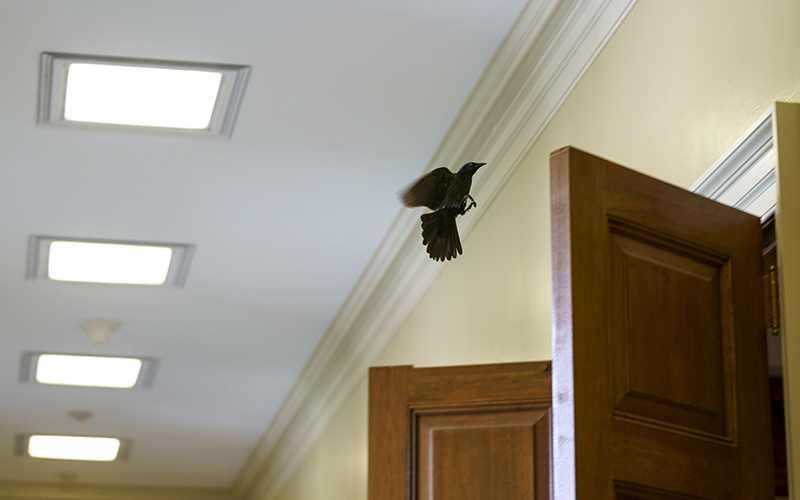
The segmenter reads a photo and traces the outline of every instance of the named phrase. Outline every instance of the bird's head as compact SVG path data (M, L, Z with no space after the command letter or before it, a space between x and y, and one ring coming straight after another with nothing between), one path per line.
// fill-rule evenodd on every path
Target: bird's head
M459 170L459 174L466 175L470 177L481 167L487 163L470 162L463 165Z

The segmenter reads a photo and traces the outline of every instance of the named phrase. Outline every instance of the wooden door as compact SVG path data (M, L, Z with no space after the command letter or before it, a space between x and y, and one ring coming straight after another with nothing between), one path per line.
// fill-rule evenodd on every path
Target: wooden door
M732 499L765 500L773 497L769 401L760 278L761 255L759 219L572 148L564 148L551 155L553 286L553 466L554 496L557 500L616 499Z
M549 362L534 362L416 369L411 366L377 367L370 369L369 388L369 478L368 499L373 500L545 500L550 498L550 389Z

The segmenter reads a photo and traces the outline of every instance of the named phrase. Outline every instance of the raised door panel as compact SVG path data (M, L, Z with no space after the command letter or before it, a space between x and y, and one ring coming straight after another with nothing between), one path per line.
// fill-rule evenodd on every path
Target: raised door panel
M732 320L724 311L731 311L730 263L728 258L665 236L649 232L626 221L611 220L610 283L611 292L609 296L611 349L617 355L613 365L616 390L614 415L670 428L683 430L730 442L735 419L732 384L733 358L725 355L732 347Z
M460 407L436 411L415 411L417 454L415 489L420 500L460 500L470 498L493 500L547 498L549 478L549 409L519 411L497 408L493 409Z
M444 500L448 499L503 500L511 498L522 500L550 499L550 390L549 363L543 362L413 369L408 366L371 368L370 372L369 499L397 499Z
M768 499L772 493L769 406L760 273L760 221L756 218L572 148L556 151L551 158L553 273L553 367L554 471L555 497L559 499Z

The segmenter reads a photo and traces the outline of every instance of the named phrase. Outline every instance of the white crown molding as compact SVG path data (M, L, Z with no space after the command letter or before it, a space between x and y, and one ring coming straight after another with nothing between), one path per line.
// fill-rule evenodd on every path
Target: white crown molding
M428 170L443 165L454 167L471 160L487 162L489 166L474 182L473 195L481 204L459 223L462 237L466 237L630 10L637 0L530 0L501 44L428 166ZM415 308L444 266L429 259L420 242L418 211L402 209L385 238L309 360L295 385L258 444L234 485L237 498L252 500L270 500L274 498L321 434L346 397L366 377L367 369L381 353Z
M772 109L768 109L705 173L688 189L709 198L760 217L763 221L770 217L777 205L777 194L776 175L777 159L774 149L774 126L772 118Z
M41 484L0 482L0 500L233 500L234 496L230 490L214 489L182 488L134 487L114 486L94 486L62 484Z

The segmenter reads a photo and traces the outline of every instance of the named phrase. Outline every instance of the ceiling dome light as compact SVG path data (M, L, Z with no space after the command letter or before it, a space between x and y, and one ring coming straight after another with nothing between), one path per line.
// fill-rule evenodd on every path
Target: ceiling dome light
M69 412L68 411L68 415L78 423L83 423L95 415L93 412L86 410L73 410Z
M84 320L81 324L81 327L89 336L94 343L101 344L106 343L111 334L118 330L121 325L121 322L106 318L92 318Z

